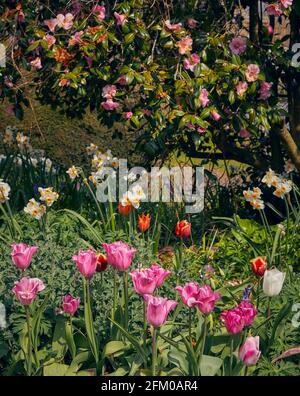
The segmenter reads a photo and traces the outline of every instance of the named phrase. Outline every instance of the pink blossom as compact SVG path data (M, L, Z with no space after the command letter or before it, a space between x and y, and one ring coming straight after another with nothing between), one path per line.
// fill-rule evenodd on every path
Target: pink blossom
M128 113L127 111L124 115L125 119L129 120L130 119L132 118L133 114L130 110Z
M293 2L293 0L279 0L282 5L284 8L288 8L288 7L292 6Z
M73 46L77 44L79 44L83 41L82 40L81 38L84 33L84 31L80 31L78 32L77 32L70 38L69 42L69 46Z
M245 300L246 301L243 301L238 305L236 309L241 311L241 313L244 319L245 325L245 326L249 326L252 325L257 314L257 310L250 302Z
M247 47L247 42L245 38L240 37L236 37L232 39L229 45L229 47L232 53L236 55L240 55L240 54L244 53Z
M30 246L24 243L14 243L11 245L12 251L11 249L11 254L12 260L16 267L20 268L20 269L24 270L28 268L32 260L32 258L36 253L38 251L38 247L36 246Z
M274 32L274 30L272 26L270 25L267 26L267 31L268 35L272 35Z
M117 91L117 87L114 85L107 85L103 87L102 92L102 97L104 97L106 99L111 99L116 96Z
M86 251L84 251L80 250L78 254L73 256L72 259L76 264L78 268L82 275L89 278L90 277L95 273L97 266L97 261L98 257L94 251L90 249Z
M242 345L239 351L239 359L247 366L249 366L256 365L260 357L261 353L259 349L259 336L255 336L257 337L247 337L245 341Z
M96 16L99 21L101 21L105 19L106 14L106 10L105 6L96 5L93 9L93 12Z
M186 123L186 127L191 130L195 130L195 128L196 128L194 124L190 123Z
M272 3L274 4L268 4L270 5L266 6L265 11L269 14L267 15L274 16L278 16L282 14L283 12L281 8L280 8L278 4Z
M216 301L220 300L221 298L220 294L212 291L212 290L209 285L205 285L201 287L200 287L195 304L196 307L204 314L209 314L214 308Z
M188 58L184 59L183 64L185 69L194 72L196 65L199 64L200 60L200 58L197 54L193 54Z
M101 105L105 110L110 111L114 110L119 107L119 104L118 103L113 101L112 99L108 99L107 101L103 102L101 102Z
M49 47L50 47L55 44L56 40L56 39L53 35L47 34L46 36L45 34L44 40L47 42L48 46Z
M19 301L24 305L30 305L35 299L37 295L37 293L45 289L45 285L44 284L40 279L36 278L23 277L20 281L16 282L15 283L13 288L12 291L16 296Z
M107 254L107 259L109 264L113 267L121 271L126 271L130 266L132 262L133 257L137 251L122 241L118 241L110 244L105 243L102 245L105 250Z
M194 306L197 300L200 288L199 284L195 282L185 283L184 287L178 286L174 289L176 290L180 293L183 303L189 307L190 308Z
M124 26L124 25L126 21L126 15L124 14L119 14L116 12L114 12L114 16L116 20L117 25L120 26Z
M271 83L263 81L263 82L260 83L260 88L258 92L260 94L259 99L262 100L267 100L271 95L272 94L271 91L273 83L271 81Z
M74 315L76 312L80 304L80 298L75 298L71 296L73 295L65 295L63 298L63 308L64 312L70 314L70 315Z
M221 118L220 114L215 110L214 109L211 113L211 117L212 116L214 120L218 122Z
M241 310L235 308L228 311L224 311L221 315L220 317L224 322L226 328L229 333L234 334L240 333L243 330L245 326L245 322L244 317L241 311Z
M179 52L182 56L183 55L191 51L192 49L193 41L191 37L187 36L181 40L176 43L177 48L178 46Z
M30 65L35 68L37 69L41 69L42 67L41 59L40 57L36 57L35 59L30 62Z
M246 129L244 128L242 128L239 133L240 137L245 138L250 138L251 136L250 132Z
M168 298L157 297L151 296L153 295L145 294L144 298L147 304L147 321L154 327L159 327L163 325L166 321L169 314L171 310L174 310L177 305L177 301L171 300L166 299Z
M129 275L131 276L134 286L134 288L137 293L142 295L147 294L152 294L156 288L158 288L164 281L167 276L172 272L164 270L164 269L157 265L152 265L150 268L140 269L132 271Z
M128 80L126 75L122 75L118 78L117 83L118 83L123 86L127 85L128 84Z
M196 28L197 25L197 21L196 20L192 18L188 18L187 21L188 27L192 29Z
M169 30L174 32L178 32L182 29L182 25L181 23L175 24L171 24L170 20L166 20L164 23L165 27Z
M69 13L68 12L65 16L62 14L57 15L56 20L57 18L57 26L63 28L64 30L68 30L72 28L73 24L73 20L74 18L73 14Z
M236 85L236 89L238 96L243 96L247 90L248 86L247 82L241 81Z
M202 134L206 132L206 129L201 127L198 127L197 130L198 133Z
M200 98L199 96L200 102L202 107L206 107L210 101L208 98L208 91L204 88L203 88L200 93Z
M53 19L45 20L44 23L48 28L51 32L54 32L56 27L58 24L58 20L55 18L51 18Z
M246 78L248 82L253 82L257 80L258 78L259 72L260 74L260 69L258 65L254 64L249 64L245 73Z

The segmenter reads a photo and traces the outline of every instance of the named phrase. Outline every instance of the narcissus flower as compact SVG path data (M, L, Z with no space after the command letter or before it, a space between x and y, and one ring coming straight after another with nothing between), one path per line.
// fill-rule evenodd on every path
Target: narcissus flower
M40 194L40 200L46 203L47 206L50 207L52 206L54 202L58 200L59 196L59 194L58 193L53 191L53 187L43 188L39 187L38 190Z
M149 323L154 327L159 327L163 325L166 321L169 313L172 309L173 311L179 302L172 300L168 300L167 298L157 297L151 296L153 295L145 294L144 298L147 304L147 310L146 314L148 323Z
M29 201L24 209L24 212L32 216L34 219L39 220L43 217L42 216L46 213L46 206L44 205L42 205L33 198L29 200Z
M12 250L11 251L11 257L13 262L15 266L23 270L27 269L32 261L32 257L35 255L38 250L38 246L30 246L24 243L13 243L11 246Z
M249 366L256 365L258 361L261 354L261 352L259 349L259 336L255 336L257 337L247 337L243 344L242 345L239 351L239 359L245 364L243 365Z
M175 232L176 236L180 237L181 238L188 238L191 234L191 224L186 220L180 220L182 221L178 221L176 225Z
M256 258L251 260L251 266L253 273L257 276L262 277L267 269L267 263L265 255L264 257L260 256Z
M100 253L99 255L98 253L97 264L96 272L102 272L106 270L108 263L107 256L102 253Z
M10 186L5 182L1 179L0 180L0 203L3 203L9 200L9 194L11 190Z
M138 217L138 226L139 230L143 233L147 231L148 230L150 226L151 220L150 214L146 214L145 216L144 212L141 216L139 214Z
M32 304L36 297L38 292L39 292L45 289L45 285L44 284L40 279L36 278L23 277L20 281L16 282L15 283L13 288L12 291L16 296L19 301L24 305L28 305Z
M63 311L68 314L73 315L75 314L80 304L80 298L75 298L71 296L73 295L65 295L63 298Z
M80 168L73 166L69 168L66 172L69 176L71 180L73 180L79 176Z

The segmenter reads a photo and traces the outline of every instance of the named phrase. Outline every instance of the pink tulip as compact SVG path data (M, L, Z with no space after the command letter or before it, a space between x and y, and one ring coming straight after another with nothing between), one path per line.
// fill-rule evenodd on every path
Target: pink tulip
M243 315L241 311L241 310L235 308L228 311L224 311L221 315L221 318L224 322L226 328L229 333L234 334L240 333L244 328L245 324L244 316Z
M110 244L105 243L102 245L105 250L107 254L108 263L113 267L121 271L126 271L130 266L132 262L133 257L137 250L132 248L122 241L118 241Z
M236 55L239 55L246 51L247 45L246 39L245 39L241 37L236 37L232 39L229 45L229 47L232 53Z
M200 93L200 102L202 107L206 107L207 105L210 101L208 98L208 91L206 89L202 89Z
M180 293L183 303L189 307L190 308L194 306L197 300L198 294L199 294L200 286L195 282L185 283L184 287L178 286L174 289L176 290Z
M23 305L30 305L35 299L37 295L37 293L45 289L45 285L44 284L40 279L36 278L23 277L20 281L16 282L15 283L13 288L12 291Z
M95 273L97 266L97 261L98 257L94 251L90 249L91 250L84 251L80 251L78 254L73 256L72 259L77 265L78 268L82 275L86 277L90 277Z
M154 327L160 327L166 322L169 312L175 308L178 302L173 300L169 300L166 298L159 297L155 297L151 295L145 294L144 298L147 304L147 321Z
M154 264L149 268L145 268L139 269L132 271L129 275L131 276L136 293L141 295L148 294L152 294L156 288L162 285L166 277L171 274L171 272L163 269L158 265Z
M208 314L214 309L215 303L216 301L220 300L221 297L219 293L213 292L209 285L205 285L200 288L197 296L197 300L194 305L204 314Z
M70 315L74 315L76 312L80 304L80 298L75 298L71 296L73 295L65 295L63 298L63 308L64 312L70 314Z
M123 26L125 24L126 20L126 15L124 14L119 14L116 12L114 12L114 16L116 20L117 25L119 26Z
M245 300L246 301L243 301L238 305L236 309L240 310L243 318L244 318L245 326L249 326L252 325L257 314L257 310L250 302Z
M38 250L38 246L30 246L24 243L20 243L18 244L14 243L11 245L12 251L11 249L11 254L12 260L16 267L20 269L24 270L28 268L32 260L33 255L35 255Z
M247 337L245 341L241 347L239 351L239 359L247 366L251 366L257 364L258 361L261 354L261 352L259 349L259 336L255 336L257 337Z

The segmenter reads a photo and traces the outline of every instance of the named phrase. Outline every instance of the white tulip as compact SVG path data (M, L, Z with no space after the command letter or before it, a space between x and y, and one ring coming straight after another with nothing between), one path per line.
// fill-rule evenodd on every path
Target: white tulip
M273 269L271 270L266 270L264 274L263 283L263 290L266 295L270 297L277 296L281 291L285 278L285 273L281 272L277 269Z

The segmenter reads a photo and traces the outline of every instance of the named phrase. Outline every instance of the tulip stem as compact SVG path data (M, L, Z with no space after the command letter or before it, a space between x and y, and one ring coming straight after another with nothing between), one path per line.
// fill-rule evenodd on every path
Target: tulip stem
M123 274L124 295L124 327L127 331L128 329L128 280L127 271L124 271Z
M112 319L115 320L116 307L117 303L117 272L115 268L114 271L114 284L113 301L113 306L112 315Z
M271 307L270 309L271 301L271 297L268 297L267 313L267 318L269 318L271 314Z
M233 346L234 340L233 336L231 336L230 343L230 361L229 372L229 376L232 376L233 362Z
M27 327L28 343L28 347L27 366L27 375L30 376L31 376L32 370L32 355L31 336L31 331L30 318L30 314L29 307L27 306L25 306L26 315Z
M256 307L257 309L257 313L259 309L260 295L260 278L258 278L257 289L257 304L256 302L257 307Z
M92 353L95 359L96 365L98 371L99 355L98 347L94 326L92 312L91 307L90 294L89 279L83 278L84 284L84 308L85 322L88 339Z
M189 306L188 324L189 330L189 339L192 347L192 310Z
M144 348L146 348L147 336L147 323L146 306L146 302L144 299L143 304L143 329L144 327L143 338Z
M208 318L206 314L204 318L203 329L203 336L201 349L200 360L200 365L204 354L206 340L207 332L207 320Z
M156 372L157 358L157 329L153 327L152 344L152 376L156 376Z

